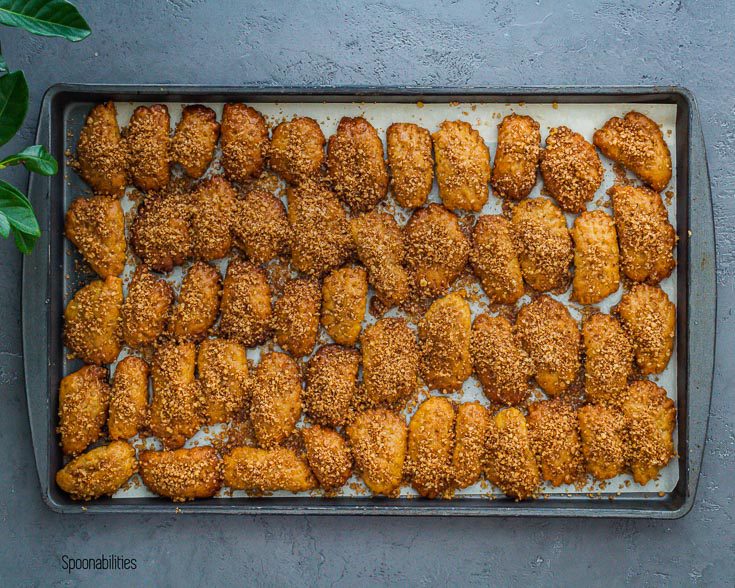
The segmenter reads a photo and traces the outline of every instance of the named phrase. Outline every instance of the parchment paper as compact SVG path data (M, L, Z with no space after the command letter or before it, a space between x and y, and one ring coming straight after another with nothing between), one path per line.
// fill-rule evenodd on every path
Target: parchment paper
M497 138L497 125L504 116L513 112L530 115L540 123L543 143L551 127L565 125L578 132L590 141L595 130L600 127L612 116L621 116L634 109L648 116L660 125L672 156L672 166L676 170L676 106L665 104L485 104L455 103L449 104L337 103L252 103L273 125L295 115L310 116L319 122L326 137L334 133L341 116L365 116L375 127L385 143L385 131L392 122L415 122L433 132L443 120L463 119L469 122L479 131L494 157ZM678 480L677 460L672 460L662 471L659 479L643 487L634 483L629 475L620 476L602 485L590 482L584 489L571 486L552 487L546 484L542 493L555 494L606 496L622 493L655 493L672 491ZM604 181L588 209L603 208L610 212L606 190L613 185L615 178L611 162L601 155L605 171ZM677 361L676 347L665 372L653 378L676 403ZM449 396L462 401L476 400L489 405L475 378L471 377L465 382L462 391ZM484 481L458 492L457 495L476 496L501 495L498 489ZM139 481L134 480L116 494L115 498L153 496ZM665 192L671 192L664 200L669 212L669 220L676 229L676 174ZM339 495L370 497L360 479L355 476L343 488ZM205 428L187 442L186 447L208 443L209 438L220 433L222 425ZM126 125L133 110L139 104L117 103L120 126ZM676 302L676 271L660 284L672 301ZM496 214L501 212L501 201L492 194L480 214ZM622 288L596 306L606 313L621 299ZM582 318L577 307L568 301L570 290L563 295L554 297L566 304L575 320ZM173 128L179 118L183 104L169 104ZM482 302L471 304L474 318L478 313L486 310L487 299L481 294ZM168 278L177 289L180 282L183 269L177 268ZM409 214L396 206L398 223L404 224ZM160 447L156 439L140 440L138 446ZM537 197L541 194L542 183L540 177L530 197ZM440 203L436 181L429 200ZM403 486L401 496L415 496L416 492L408 486ZM257 361L261 349L250 349L247 357ZM206 104L215 110L220 121L222 104ZM122 201L126 210L134 206L127 196ZM566 214L568 226L572 226L574 215ZM375 322L367 311L365 324ZM386 316L399 316L400 312L394 309ZM277 492L272 496L289 496L291 493ZM219 264L224 277L226 261ZM529 302L527 296L519 300L519 305ZM224 498L231 494L222 490L219 494ZM127 277L133 272L131 266L126 268ZM239 490L233 496L244 496Z

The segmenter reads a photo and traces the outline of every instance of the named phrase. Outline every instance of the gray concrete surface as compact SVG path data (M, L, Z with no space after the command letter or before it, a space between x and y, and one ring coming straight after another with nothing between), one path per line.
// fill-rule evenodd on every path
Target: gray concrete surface
M681 84L695 92L702 114L711 172L718 244L718 353L709 433L697 501L692 513L681 521L506 520L359 518L59 516L49 512L40 499L25 405L20 337L20 257L9 242L0 242L0 441L5 453L0 472L0 583L4 585L128 585L153 577L158 585L354 585L377 584L424 585L459 584L512 585L733 585L735 578L733 481L735 476L734 328L735 270L735 4L727 1L577 2L375 2L356 3L329 1L300 4L273 0L251 3L186 0L78 1L95 33L80 44L31 37L17 30L0 29L3 52L12 68L24 68L32 86L31 114L13 147L30 143L42 94L51 83L66 82L317 85L322 84L410 85ZM104 553L136 558L137 570L126 573L65 572L61 556L90 557ZM25 172L13 168L2 176L25 185Z

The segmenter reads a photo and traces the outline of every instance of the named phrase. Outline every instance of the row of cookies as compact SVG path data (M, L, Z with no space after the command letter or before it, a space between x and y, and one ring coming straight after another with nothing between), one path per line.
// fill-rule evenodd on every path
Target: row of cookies
M95 192L120 196L129 181L143 191L164 189L171 177L171 163L179 163L189 177L200 178L211 164L221 134L222 165L226 178L242 184L260 176L267 164L290 184L319 176L324 168L335 194L354 212L369 211L388 195L389 182L397 203L410 209L424 205L431 189L434 169L433 148L440 196L447 209L479 212L487 201L489 183L500 197L518 200L527 197L535 184L539 165L547 190L566 212L582 212L602 182L603 168L595 148L580 135L564 126L552 128L542 151L539 124L529 116L513 114L505 117L498 127L498 144L492 171L489 151L478 131L465 121L444 121L434 134L412 123L395 123L387 129L387 150L390 179L382 142L373 126L364 117L343 117L328 144L318 123L306 116L277 124L270 136L268 126L260 112L242 103L225 103L220 125L213 110L201 105L186 106L171 138L169 108L161 104L136 108L123 134L118 127L115 104L110 102L93 107L79 138L77 164L81 174ZM594 135L593 142L605 155L629 168L657 193L664 189L672 176L671 156L658 125L646 116L632 110L624 118L612 117Z
M458 390L474 369L489 399L512 405L525 400L531 376L547 394L557 395L567 390L580 374L582 342L586 354L587 397L614 396L633 374L633 358L641 375L662 373L672 355L676 324L676 307L660 287L636 283L614 309L619 319L598 313L586 319L582 331L563 304L544 294L520 308L514 328L506 318L480 314L472 325L471 309L461 290L434 300L418 326L419 344L403 319L390 319L362 329L367 303L367 280L364 268L345 267L332 271L322 283L300 278L286 280L282 295L272 304L272 292L265 270L237 258L230 262L223 283L217 268L202 262L195 263L185 275L176 306L171 286L144 268L138 267L124 299L120 277L94 281L77 292L65 309L64 341L69 350L90 364L114 363L125 341L132 349L155 345L168 340L188 342L205 340L219 319L218 335L245 348L259 346L271 338L284 350L296 358L313 354L321 324L335 343L352 348L359 341L363 357L365 385L370 389L374 371L366 366L375 356L377 366L392 362L401 367L405 385L393 380L389 399L376 391L375 402L404 402L416 388L403 355L422 357L422 377L429 388L447 391ZM390 346L372 344L379 325L390 325Z
M589 473L598 480L608 480L630 469L636 482L646 485L674 455L672 439L676 410L664 390L647 380L632 383L620 408L591 404L576 408L560 399L532 403L527 417L516 408L504 409L493 415L477 401L457 405L444 397L432 396L421 404L407 427L403 419L387 409L370 409L359 414L346 428L346 438L334 429L316 425L301 430L302 450L276 445L266 448L242 445L221 452L210 446L161 451L141 450L137 460L134 448L125 441L114 441L75 458L57 473L57 483L75 499L91 499L115 493L138 470L145 485L154 493L178 501L212 497L223 487L255 493L278 491L303 492L320 487L328 493L336 491L347 482L355 469L373 494L397 496L403 483L409 482L420 495L429 498L450 498L454 491L473 485L485 477L509 497L522 500L537 496L543 479L554 486L565 484L585 485Z
M548 198L527 199L515 206L510 219L496 215L479 216L468 238L457 215L436 203L416 210L403 229L389 213L369 212L348 220L337 201L329 199L330 192L309 183L289 191L289 210L272 194L256 189L239 200L226 180L218 176L199 186L193 193L172 191L143 204L131 226L132 245L144 263L140 266L166 272L187 259L192 251L208 250L211 254L195 256L209 261L228 255L234 241L256 265L269 262L290 248L292 267L315 279L328 274L356 257L366 268L368 281L386 309L406 302L412 293L431 298L443 294L468 265L473 269L491 303L514 304L525 292L525 284L537 292L562 291L572 282L572 299L584 304L595 304L618 290L622 273L636 282L658 283L676 267L672 251L676 236L659 195L642 188L621 185L612 189L615 220L599 209L579 214L570 232L559 209ZM66 215L66 234L102 278L121 274L126 260L125 222L119 201L106 195L75 200ZM201 193L218 207L189 206L185 201ZM235 214L222 214L224 203L212 194L227 194Z
M336 345L321 346L307 364L306 388L302 390L301 373L295 361L283 353L264 354L254 374L249 376L246 347L235 340L205 338L198 348L190 341L160 343L155 350L152 374L154 399L148 407L148 366L141 358L127 357L117 364L112 390L107 383L107 369L88 365L61 380L59 406L61 446L65 454L76 455L101 438L106 422L110 439L126 439L149 430L168 448L179 448L205 424L235 421L245 410L257 443L264 449L280 445L295 431L304 409L311 422L338 428L352 421L356 412L378 405L399 408L415 393L419 374L429 387L447 392L459 389L474 370L488 399L499 404L519 404L527 400L531 376L550 397L562 396L581 373L580 330L564 305L545 295L522 307L514 327L504 318L480 314L471 325L470 307L461 292L454 292L434 301L418 327L418 340L403 318L384 318L369 326L361 337L361 354L349 348ZM639 285L623 297L617 310L623 326L610 315L596 314L585 321L582 336L586 400L601 406L618 408L624 404L635 357L641 373L657 373L665 367L672 351L675 322L674 307L658 287ZM283 322L284 341L302 342L303 321ZM362 362L362 386L358 382L358 371ZM286 311L284 319L295 316Z
M263 117L243 104L227 104L222 127L233 128L222 137L236 135L248 145L257 144L260 156L247 174L225 164L239 158L222 154L225 176L236 181L259 176L272 150L272 166L289 184L289 211L264 192L238 200L236 190L221 177L215 176L184 196L168 195L170 152L180 153L183 145L208 157L199 170L208 168L218 136L205 131L216 122L213 111L198 105L185 108L169 148L167 109L161 105L138 107L125 134L138 138L126 141L117 127L113 103L95 106L80 137L78 152L81 173L89 182L96 158L108 163L128 143L160 143L158 159L166 162L165 180L146 187L164 193L141 204L131 230L131 247L147 266L165 272L189 258L208 260L224 257L234 243L259 264L291 249L295 269L313 275L322 275L345 261L353 251L348 221L337 201L347 202L353 212L369 210L378 202L371 194L385 195L386 177L382 144L373 127L364 119L344 119L329 142L326 177L331 190L313 180L322 176L324 136L314 120L302 117L278 124L269 147L262 144L269 136ZM586 213L576 230L586 255L578 265L604 280L599 293L584 292L595 287L581 282L576 293L582 303L594 303L617 284L618 241L623 272L631 279L656 284L671 273L675 264L671 253L676 237L659 194L648 189L618 186L613 191L614 222L602 212ZM537 123L528 117L512 115L501 122L493 184L504 185L514 198L524 195L507 187L514 183L534 184L539 158L547 190L565 209L580 212L599 186L599 181L576 208L564 204L593 176L601 176L601 165L593 147L580 136L563 142L555 128L541 156ZM538 292L563 288L569 280L572 246L562 214L551 202L541 199L520 206L514 226L524 278ZM613 118L595 134L595 141L605 153L627 165L659 191L671 175L671 158L660 130L652 120L632 111L623 119ZM489 162L475 161L473 146L483 142L474 129L468 132L461 121L445 122L434 137L440 193L447 209L464 209L451 203L453 196L483 203L487 200L487 181L477 170L489 168ZM113 202L79 199L73 203L67 217L67 233L101 276L119 274L125 261L121 213ZM411 206L423 205L432 183L432 144L428 131L407 123L396 123L388 133L388 151L398 201L399 186L423 186L422 198L413 200ZM363 227L378 225L384 235L381 253L390 252L393 265L413 265L423 252L449 254L447 248L457 248L452 275L466 260L466 244L458 237L444 239L439 248L409 241L404 249L388 238L397 228L373 221L362 222ZM152 160L151 151L140 148L120 159L124 178L130 160ZM475 260L495 259L504 249L490 245L475 254ZM140 127L157 127L161 141L140 138ZM594 154L598 174L587 171L584 154ZM419 271L408 272L419 290L426 277ZM103 138L118 136L115 148L104 148ZM548 275L536 276L535 267L550 265ZM155 124L157 112L166 112L166 123ZM227 148L245 157L252 149ZM442 220L451 234L451 217ZM173 161L189 161L185 156L174 155ZM521 286L514 274L516 294ZM98 194L105 190L91 182ZM141 117L147 124L132 124ZM226 116L236 110L241 116ZM243 128L232 125L239 120Z

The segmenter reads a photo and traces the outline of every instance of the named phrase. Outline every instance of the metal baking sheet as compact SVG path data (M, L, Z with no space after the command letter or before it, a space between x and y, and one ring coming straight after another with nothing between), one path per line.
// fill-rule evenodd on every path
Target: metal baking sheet
M54 87L45 100L38 134L44 132L43 115L48 107L51 148L60 161L66 148L74 149L83 120L91 105L106 98L116 100L120 125L126 124L136 103L167 102L175 125L182 105L195 101L211 105L220 115L222 102L233 100L252 102L273 124L297 114L315 117L327 137L333 133L341 116L366 115L383 138L390 122L411 121L433 130L444 119L466 119L476 127L494 154L498 122L511 111L530 115L539 121L544 139L550 127L566 124L587 138L611 116L621 116L634 107L659 123L670 147L676 172L666 195L670 219L679 232L678 270L661 285L678 307L677 347L666 371L656 379L677 404L679 417L675 441L681 455L664 469L660 479L641 488L624 475L601 486L543 488L545 499L530 503L512 503L485 482L459 492L453 501L429 501L415 497L415 492L406 485L399 499L374 498L361 491L359 478L346 485L341 497L326 499L278 492L269 497L251 498L241 492L221 494L229 499L200 501L178 507L185 510L214 509L218 512L400 512L404 514L509 514L550 514L550 509L560 508L564 514L639 516L647 509L649 517L681 515L688 507L687 487L692 486L691 430L686 421L691 412L688 390L689 364L687 360L692 333L687 322L687 286L692 280L689 252L691 175L693 103L686 92L629 91L606 94L580 90L544 94L540 90L512 95L495 92L385 91L236 90L216 91L165 88L149 91L132 88L81 93ZM63 212L73 198L89 190L72 171L66 169L62 181L49 181L50 200L56 204L49 213L49 303L56 300L59 317L54 318L47 307L48 376L46 380L46 413L55 424L56 391L60 377L79 367L65 358L60 342L60 311L79 285L75 280L75 251L61 234ZM87 504L87 509L168 510L175 507L153 496L140 484L133 483L110 499ZM53 430L45 442L49 448L45 470L39 463L39 476L46 479L46 498L54 509L80 510L57 489L52 479L61 459ZM473 377L454 398L487 402ZM594 207L609 205L605 191L614 181L611 163L602 158L606 168L605 183L598 191ZM492 195L482 214L500 212L500 201ZM206 443L207 437L217 433L217 427L210 427L188 443ZM604 312L620 300L622 289L599 305ZM484 309L486 300L479 289L479 299L473 305L473 316ZM34 314L24 294L24 331L27 315ZM34 422L33 395L29 389L29 409ZM180 269L170 277L177 284L180 280ZM531 196L538 196L542 187L539 181ZM706 207L710 215L705 167ZM34 429L34 447L39 458L37 434ZM573 316L581 318L574 305L569 305ZM430 200L439 201L435 185ZM255 360L259 351L251 350L248 354ZM556 298L568 304L567 294Z

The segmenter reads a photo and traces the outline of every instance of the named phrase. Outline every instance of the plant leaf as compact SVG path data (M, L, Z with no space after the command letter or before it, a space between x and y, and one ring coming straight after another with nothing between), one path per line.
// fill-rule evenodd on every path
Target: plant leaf
M34 247L38 237L25 234L20 232L16 230L13 230L14 240L17 247L21 253L26 254L31 253Z
M0 77L0 145L7 143L19 130L25 117L28 108L29 94L28 86L22 71L16 71Z
M12 230L16 247L24 254L31 253L40 235L40 229L30 202L27 197L13 186L0 179L0 216L4 219L0 221L0 234L7 238L8 232L2 223L8 224L8 228Z
M7 238L9 235L11 227L7 218L3 213L0 213L0 234L3 238Z
M31 204L27 197L16 188L7 182L0 180L0 212L4 214L15 232L20 232L32 237L36 237L40 236L40 228L37 221Z
M9 71L6 60L2 54L2 50L0 46L0 73L6 73Z
M12 27L20 27L36 35L61 37L71 41L79 41L87 37L91 32L89 26L73 4L65 0L0 0L0 23Z
M27 169L32 172L48 176L57 174L58 169L58 165L55 159L48 152L43 145L34 145L26 148L20 152L0 160L0 170L11 165L24 164Z

